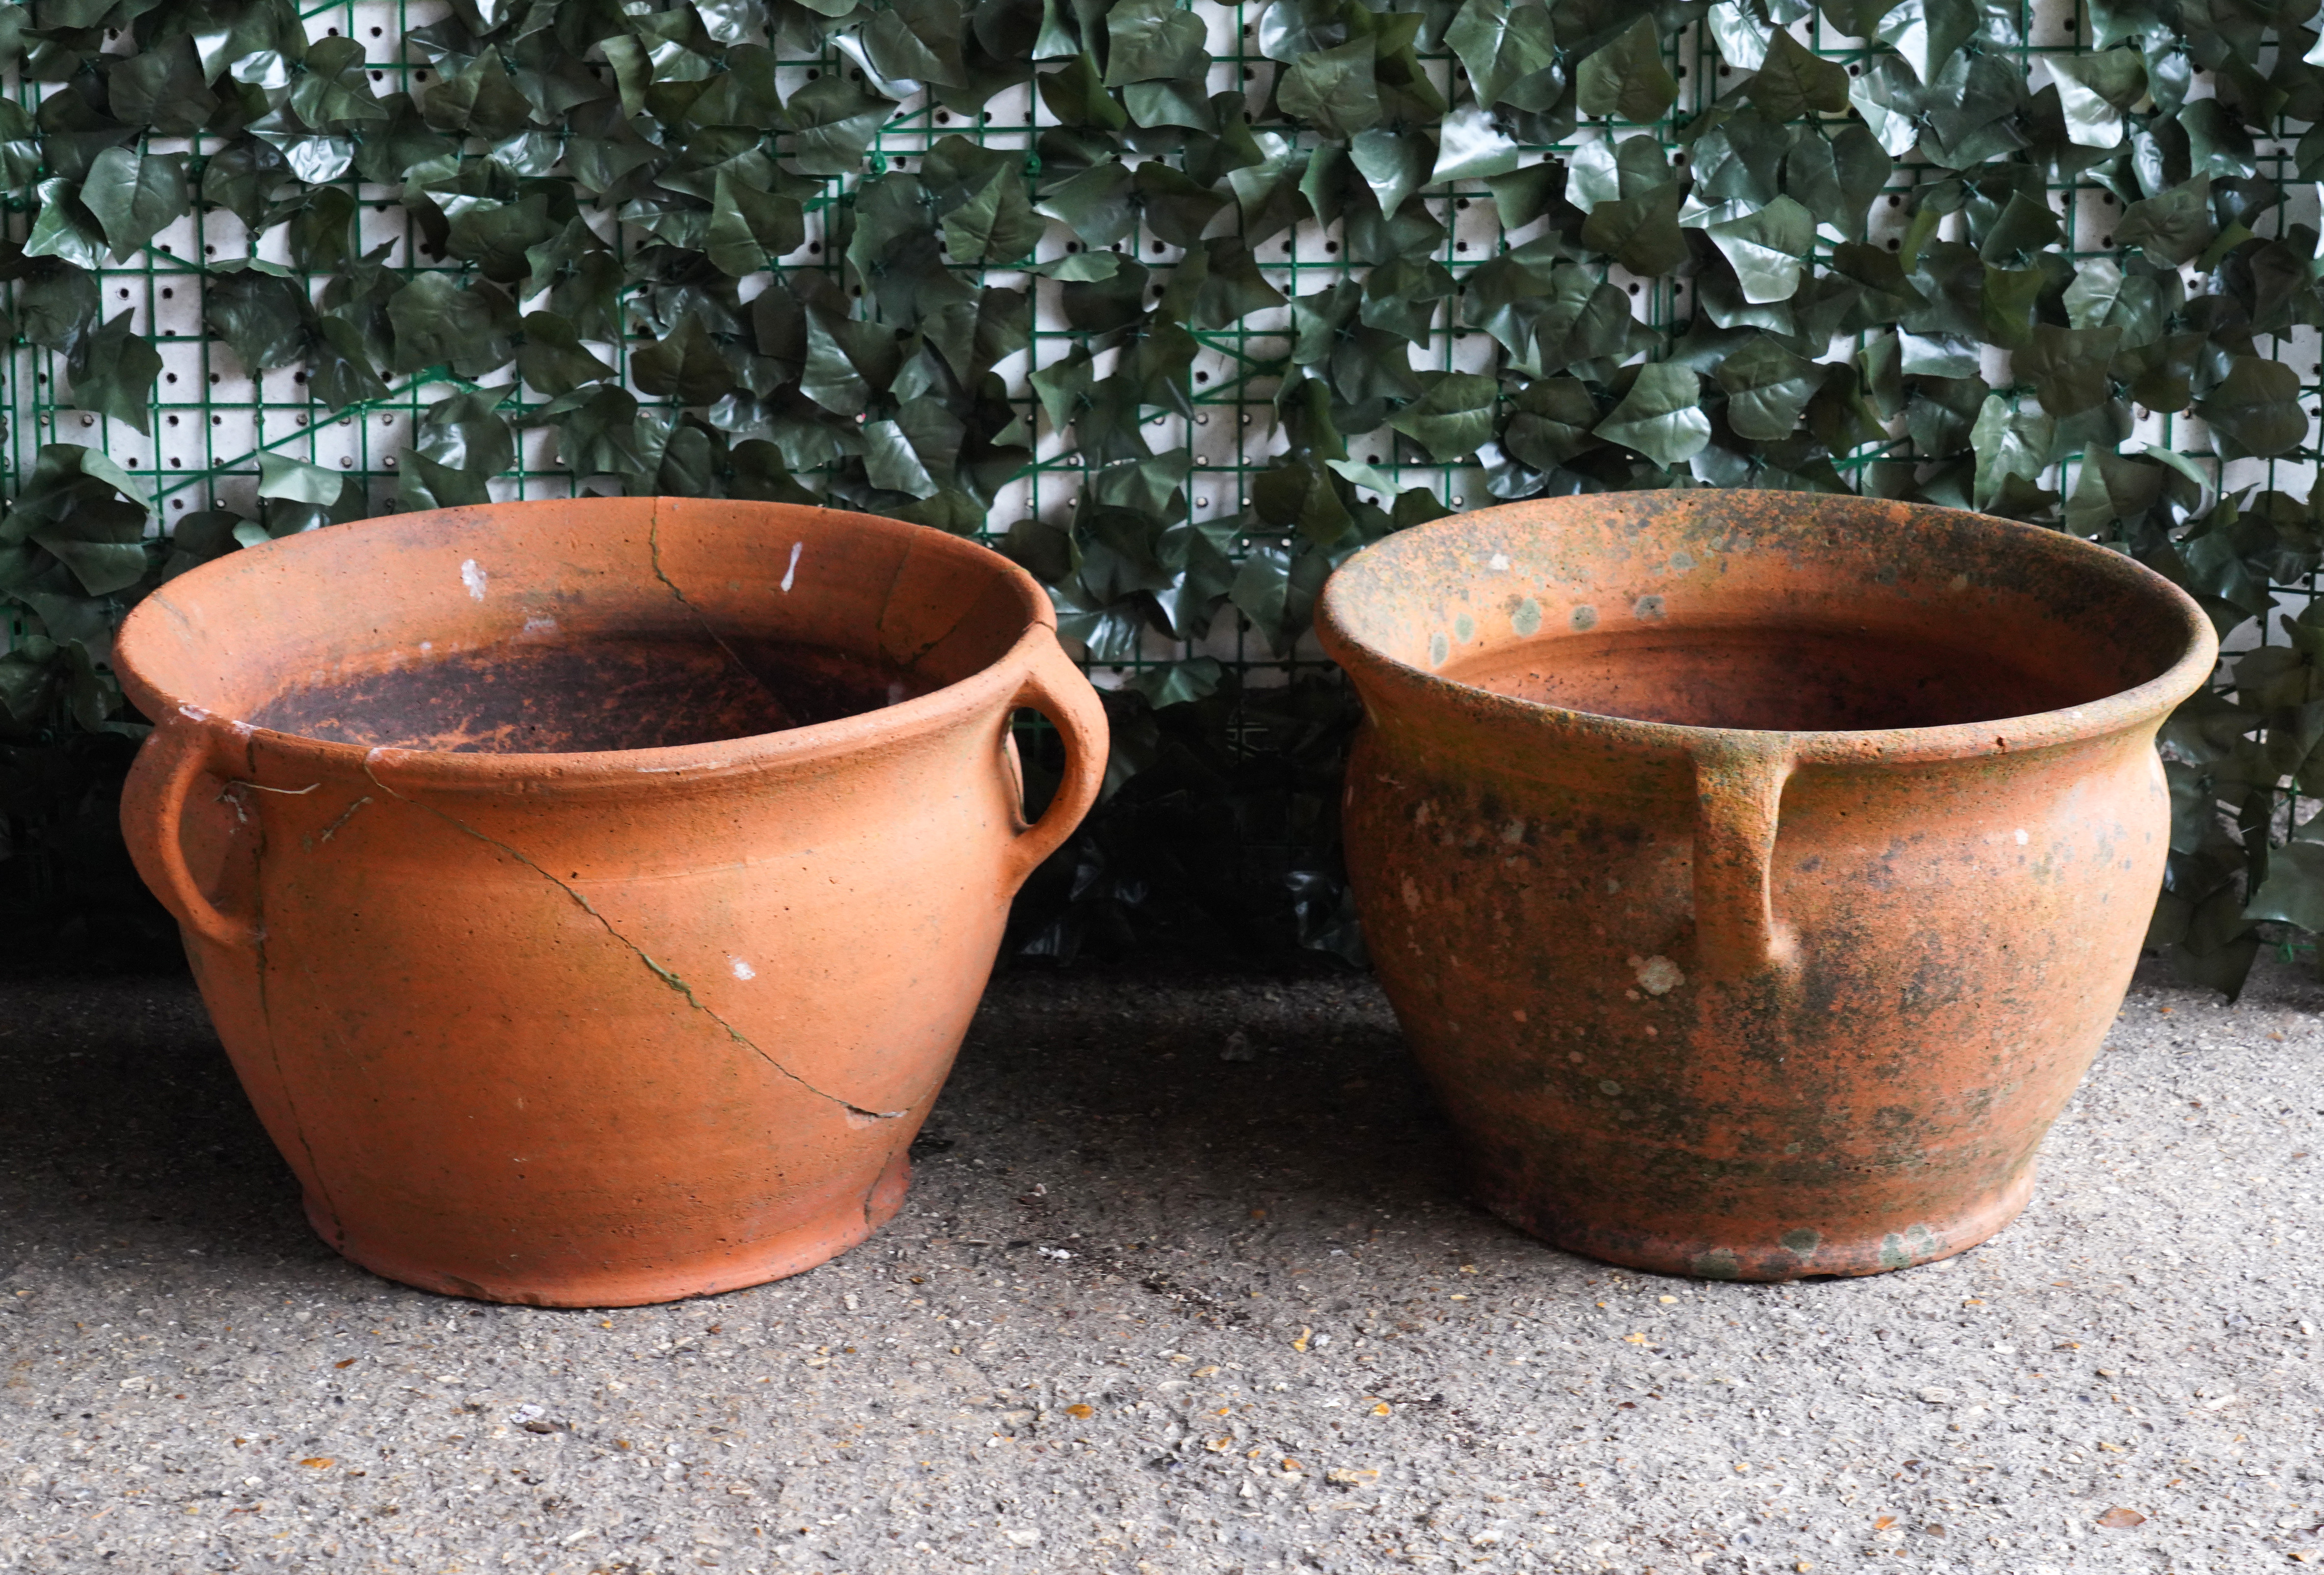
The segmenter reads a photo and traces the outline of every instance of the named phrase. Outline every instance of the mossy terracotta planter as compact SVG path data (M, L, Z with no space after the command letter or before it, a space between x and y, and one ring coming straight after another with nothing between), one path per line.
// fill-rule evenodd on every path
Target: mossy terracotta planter
M161 586L125 622L115 652L124 686L156 726L128 782L123 823L141 872L178 917L212 1020L327 1241L368 1269L438 1292L551 1305L628 1304L715 1292L804 1270L863 1239L900 1206L908 1145L943 1082L993 962L1013 891L1088 808L1105 763L1103 713L1056 640L1048 599L1023 572L969 541L890 520L809 508L724 502L587 500L442 511L335 528L233 555ZM1009 724L1018 706L1038 707L1064 734L1068 766L1052 804L1028 827Z
M1567 499L1501 507L1411 530L1360 553L1327 585L1318 626L1366 704L1347 778L1346 850L1370 950L1409 1040L1466 1140L1480 1194L1503 1217L1562 1246L1655 1271L1754 1279L1868 1274L1952 1255L1991 1235L2025 1204L2042 1138L2088 1066L2126 989L2163 873L2170 825L2156 728L2209 674L2217 641L2196 603L2144 567L2066 535L1960 511L1774 492L1680 492Z

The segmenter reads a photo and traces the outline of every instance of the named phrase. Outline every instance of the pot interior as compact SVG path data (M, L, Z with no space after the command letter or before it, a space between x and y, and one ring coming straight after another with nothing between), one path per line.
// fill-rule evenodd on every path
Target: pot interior
M2167 581L2127 559L2062 534L1950 509L1795 493L1697 491L1542 500L1423 524L1364 549L1331 578L1318 619L1328 649L1365 650L1420 674L1560 709L1650 723L1806 733L1939 729L2070 711L2144 686L2211 648L2200 610Z
M1687 726L1801 732L1932 727L2020 716L2096 701L2110 690L2066 674L2025 670L1989 648L1932 639L1907 630L1775 625L1679 628L1656 625L1516 643L1448 664L1443 676L1490 691L1578 712Z
M440 655L430 653L373 671L342 669L327 681L294 687L270 699L246 719L259 726L331 742L460 752L577 752L672 747L760 735L873 711L930 690L930 680L905 667L835 649L737 634L722 639L601 631L586 640L513 640Z
M603 499L513 503L406 515L323 530L214 561L160 587L125 624L115 654L133 698L152 716L176 705L326 743L472 754L595 753L671 748L760 736L877 711L974 677L1001 662L1028 628L1049 619L1046 598L1021 571L972 541L890 520L776 503L660 499Z

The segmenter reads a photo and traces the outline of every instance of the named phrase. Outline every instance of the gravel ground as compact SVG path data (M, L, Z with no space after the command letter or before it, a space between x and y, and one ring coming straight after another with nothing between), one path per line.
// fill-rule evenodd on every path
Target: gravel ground
M1617 1271L1533 1243L1465 1202L1443 1129L1368 980L1020 973L998 981L923 1142L912 1198L885 1233L840 1261L786 1283L674 1306L604 1312L481 1306L408 1291L338 1261L307 1231L290 1181L244 1106L188 984L172 979L0 986L0 1570L670 1572L697 1570L1136 1572L1465 1569L1574 1571L2247 1571L2324 1560L2323 1267L2324 1089L2315 1075L2324 988L2283 970L2262 972L2241 1006L2142 979L2080 1099L2052 1136L2036 1202L1997 1240L1953 1262L1868 1280L1784 1287L1686 1283Z

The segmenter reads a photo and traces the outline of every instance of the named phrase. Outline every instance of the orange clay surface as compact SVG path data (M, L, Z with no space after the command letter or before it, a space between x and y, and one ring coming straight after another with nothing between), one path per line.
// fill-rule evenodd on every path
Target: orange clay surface
M1347 853L1371 953L1410 1043L1465 1138L1480 1196L1505 1218L1560 1245L1661 1272L1757 1280L1873 1273L1954 1255L2001 1229L2027 1202L2041 1141L2089 1064L2129 979L2163 870L2170 824L2156 728L2209 674L2217 640L2198 605L2150 570L2070 536L1957 511L1778 492L1611 494L1509 505L1411 530L1362 552L1328 583L1318 627L1367 705L1347 780Z
M233 555L165 584L126 620L115 656L128 694L156 724L124 792L123 823L141 872L180 921L205 1002L257 1112L305 1189L309 1219L335 1248L377 1273L442 1293L550 1305L632 1304L715 1292L799 1272L863 1239L900 1205L909 1144L942 1084L989 973L1014 890L1086 812L1103 773L1106 730L1096 695L1057 645L1049 602L1031 578L991 551L938 531L836 511L730 501L589 500L453 509L334 528ZM1037 706L1063 734L1068 763L1053 803L1028 828L1009 724L1018 706Z

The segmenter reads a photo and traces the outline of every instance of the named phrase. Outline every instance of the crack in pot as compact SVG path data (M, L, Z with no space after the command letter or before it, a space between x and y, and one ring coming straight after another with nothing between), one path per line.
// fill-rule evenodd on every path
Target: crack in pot
M909 1114L909 1108L890 1111L868 1110L817 1087L784 1064L739 1030L714 1009L704 1003L683 978L661 964L618 929L585 896L515 848L484 833L437 807L399 793L378 778L373 769L374 759L381 751L374 749L364 757L364 769L375 787L392 798L429 814L512 858L556 887L601 926L606 934L636 956L661 981L682 995L691 1007L718 1025L731 1039L761 1057L777 1072L818 1097L840 1106L852 1116L869 1120L895 1120Z

